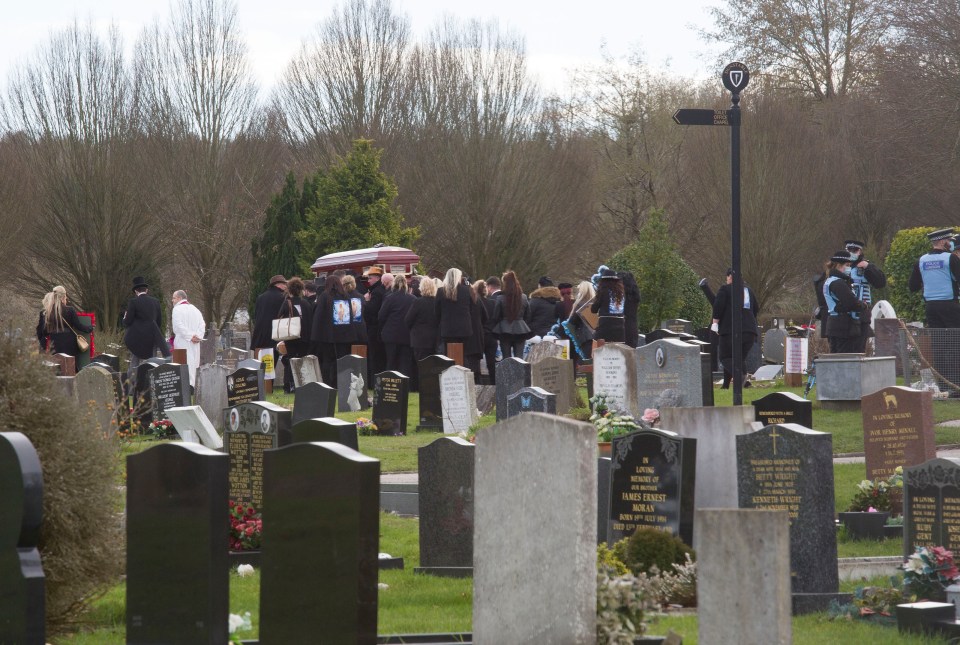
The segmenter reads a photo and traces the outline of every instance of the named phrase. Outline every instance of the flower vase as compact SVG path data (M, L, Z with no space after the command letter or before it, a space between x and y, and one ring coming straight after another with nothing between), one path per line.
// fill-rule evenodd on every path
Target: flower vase
M848 536L856 540L882 540L885 536L884 527L889 516L890 512L844 512L839 514L839 520L846 528Z
M611 457L612 451L612 443L608 441L609 442L604 442L600 441L602 442L598 442L598 457Z

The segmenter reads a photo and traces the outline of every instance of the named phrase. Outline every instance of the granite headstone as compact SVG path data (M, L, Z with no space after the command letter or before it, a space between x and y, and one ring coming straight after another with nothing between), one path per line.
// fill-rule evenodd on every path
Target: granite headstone
M223 429L223 410L228 407L227 390L227 379L229 373L226 366L211 363L200 365L197 369L195 380L195 403L201 407L207 417L221 433Z
M863 397L861 404L867 480L885 479L891 475L898 466L915 466L936 457L936 446L934 429L933 392L916 390L907 387L893 386Z
M318 417L305 419L295 423L291 429L291 443L305 443L328 442L338 443L354 450L358 450L358 436L356 424L333 417Z
M903 555L905 559L921 546L940 546L955 552L960 546L960 460L954 459L935 458L916 466L904 468L904 482L903 503L904 528Z
M320 363L317 357L313 355L308 355L302 358L290 358L289 361L293 379L294 387L298 388L307 383L323 381L320 367Z
M419 526L420 566L415 572L452 576L472 576L473 558L474 499L474 473L475 445L458 437L442 437L427 445L418 449L418 485L420 517Z
M367 358L352 354L343 356L337 360L337 382L338 398L337 407L341 412L367 410L370 406L367 392L368 386L366 382L367 374Z
M507 400L507 413L509 418L525 412L540 412L550 414L556 414L556 395L538 387L525 387L510 395Z
M226 379L227 405L231 407L255 401L262 401L266 399L264 380L264 374L263 370L247 367L238 367L235 371L229 374Z
M496 420L500 421L508 417L508 397L523 388L531 386L531 365L525 361L514 357L510 357L498 362L496 369Z
M635 350L626 345L617 343L607 343L593 351L593 388L595 394L606 394L607 404L611 410L633 414L638 417L637 410L636 369Z
M120 358L116 355L105 353L101 353L91 358L90 363L87 364L100 363L107 366L111 370L115 372L120 372Z
M564 347L551 341L540 341L542 342L532 343L530 346L525 359L529 363L534 364L548 357L561 358L564 352Z
M174 363L168 363L150 370L148 375L150 386L151 413L154 420L161 420L168 419L165 410L172 407L181 407L190 405L191 399L188 366Z
M419 420L418 429L425 429L441 431L443 427L443 413L440 380L441 374L450 367L456 365L454 359L441 355L432 355L418 361L417 366L419 378Z
M669 329L662 328L651 331L645 335L645 344L651 343L658 340L662 340L668 338L678 340L680 336L679 332Z
M117 430L114 420L118 404L116 382L111 372L104 366L98 364L84 367L75 378L75 391L82 413L88 414L91 421L101 434L113 435Z
M807 400L791 392L773 392L753 401L756 422L761 422L763 426L787 423L795 424L812 429L812 401Z
M215 427L199 406L170 407L166 411L167 416L174 425L176 431L184 442L197 442L212 450L222 450L223 442Z
M374 375L374 391L372 419L378 430L378 434L384 436L397 436L406 435L409 391L409 377L395 371L386 371Z
M576 400L576 386L573 360L555 357L548 357L531 364L531 382L532 386L541 388L556 395L556 414L566 414L574 407Z
M263 455L266 450L289 444L291 440L291 411L271 403L259 401L239 405L225 410L225 429L223 434L224 450L230 457L229 468L230 500L251 504L258 510L262 509L263 495Z
M250 358L251 352L247 350L234 347L228 347L217 354L217 363L226 367L229 372L236 370L240 362Z
M703 362L699 347L677 340L665 339L652 342L636 349L636 373L635 377L636 389L635 407L631 409L635 416L641 416L645 408L663 409L667 407L700 407L704 405L703 394Z
M455 365L446 369L440 376L441 400L444 433L448 434L465 433L478 420L476 393L476 387L472 370Z
M293 416L293 423L295 424L303 420L322 417L334 417L337 400L337 390L321 382L315 381L305 383L295 389L294 393Z
M58 353L44 357L50 361L58 365L58 376L76 376L76 360L74 356L68 354Z

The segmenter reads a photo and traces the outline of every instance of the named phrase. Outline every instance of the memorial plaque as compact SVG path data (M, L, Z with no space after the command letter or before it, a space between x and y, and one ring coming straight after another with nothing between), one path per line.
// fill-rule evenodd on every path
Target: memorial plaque
M416 572L439 575L471 575L473 565L473 522L475 445L458 437L444 437L418 449L418 473L420 513L419 528L420 565Z
M154 420L163 420L168 418L164 410L174 407L181 407L190 405L191 401L188 366L174 363L168 363L150 370L148 375L151 395L151 413Z
M606 394L607 404L611 410L636 415L636 383L635 350L626 345L617 343L607 343L593 351L593 394Z
M509 418L525 412L540 412L550 414L556 414L556 395L537 387L525 387L507 398L507 413Z
M296 388L294 393L293 420L294 424L307 419L326 417L334 417L337 399L337 390L324 383L315 381L306 383Z
M736 438L739 507L787 511L790 522L791 573L793 593L836 593L839 586L834 499L832 435L811 430L795 424L777 424Z
M295 423L291 429L291 443L305 443L328 442L338 443L358 451L358 435L355 423L350 422L331 417L322 417L320 418L311 418Z
M556 395L556 414L567 414L574 407L576 400L576 386L573 360L549 357L531 364L531 386L539 387Z
M875 393L864 396L862 400L862 415L867 479L873 480L889 478L898 466L915 466L936 457L932 392L916 390L905 387L896 386L885 388Z
M765 426L778 424L791 423L812 429L812 401L806 400L791 392L775 392L753 401L756 421L760 422Z
M904 468L904 489L903 498L904 530L903 555L905 559L922 546L941 546L955 553L960 546L960 460L936 458L917 466Z
M307 383L314 382L323 382L319 361L317 357L313 355L308 355L302 358L289 358L290 368L292 372L294 387L298 388Z
M441 375L440 380L443 423L443 429L445 434L465 433L477 421L478 417L475 382L472 370L455 365L446 369Z
M384 436L397 436L406 435L406 431L409 389L409 377L395 371L386 371L374 375L374 394L372 419L378 430L378 434Z
M231 407L246 403L265 400L264 375L263 370L240 367L227 376L227 405Z
M696 462L696 440L682 437L672 432L651 429L636 431L613 439L610 466L610 492L607 541L612 544L631 535L640 527L655 527L679 537L688 545L692 545Z
M646 408L683 407L700 407L704 405L703 397L702 370L704 365L699 347L674 339L652 341L635 350L636 362L636 390L635 407L630 409L638 418Z
M367 358L352 354L341 357L337 361L337 380L338 400L337 407L341 412L367 410L370 406L367 391L368 387L366 382L367 374Z
M455 360L442 355L431 355L417 362L419 378L419 420L418 429L429 429L439 431L443 428L443 413L440 382L440 377L443 372L456 364Z
M496 367L496 382L495 386L496 398L496 420L500 421L508 417L508 397L514 394L521 389L531 385L531 367L529 363L514 357L510 357L499 362Z
M225 411L225 430L223 435L224 449L230 458L229 470L230 500L251 504L258 510L262 509L263 491L263 452L267 450L289 444L291 440L291 412L279 406L263 401L240 404Z

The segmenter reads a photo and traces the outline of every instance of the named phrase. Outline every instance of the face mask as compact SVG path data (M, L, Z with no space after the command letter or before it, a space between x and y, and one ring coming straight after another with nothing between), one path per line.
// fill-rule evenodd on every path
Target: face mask
M951 240L948 245L948 248L950 252L953 252L955 249L955 243Z
M848 266L845 266L842 270L844 274L849 276L850 275L852 271L852 267Z

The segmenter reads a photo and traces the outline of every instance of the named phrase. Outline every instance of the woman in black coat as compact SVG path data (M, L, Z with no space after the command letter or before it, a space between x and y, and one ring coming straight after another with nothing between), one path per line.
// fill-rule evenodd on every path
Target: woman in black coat
M499 337L503 359L514 357L522 359L525 342L531 335L529 324L530 312L527 297L522 291L518 278L514 271L508 271L502 275L502 290L496 294L496 302L494 312L494 323L493 328Z
M283 388L285 393L293 393L294 389L293 372L290 366L289 358L302 358L310 354L312 346L311 337L314 307L304 296L304 282L298 277L292 277L287 284L285 303L281 308L277 318L300 318L301 335L299 339L283 341L286 353L282 355L280 359L284 366L284 379Z
M324 382L336 388L337 360L350 353L351 345L360 342L357 326L353 322L350 293L346 292L339 276L332 275L327 278L325 292L319 296L314 314L311 332L311 341L320 348L321 366Z
M822 288L827 310L826 321L826 335L829 341L831 353L860 353L859 341L862 335L861 331L867 314L866 306L854 293L851 286L852 282L851 276L853 259L847 251L838 251L825 266L825 278Z
M405 322L406 316L416 299L413 295L409 293L405 277L401 275L396 277L391 291L389 291L378 313L378 320L381 337L385 345L386 357L386 370L396 371L408 377L414 377L412 368L413 356L410 343L410 332Z
M623 283L614 270L603 268L600 274L600 283L593 303L591 307L591 311L598 314L598 323L595 338L607 342L625 342L624 314L626 305L626 300Z
M37 328L37 336L41 352L61 353L76 357L82 353L77 345L77 334L89 334L94 328L80 319L73 307L69 305L65 287L57 286L43 298L43 308L41 312Z
M714 299L712 329L719 334L718 356L724 367L723 389L728 389L733 378L733 348L732 341L734 308L733 287L733 270L729 269L726 276L726 283L718 289ZM743 288L743 308L741 312L742 335L741 340L740 374L745 380L746 374L744 367L746 356L757 340L758 330L756 317L759 311L759 304L752 290L744 283Z
M487 321L486 311L475 287L469 285L470 297L473 305L471 309L471 320L473 333L464 345L464 366L474 371L475 383L479 384L481 379L481 360L483 356L485 343L484 336L484 327Z
M459 343L466 345L473 333L472 324L472 309L475 305L472 300L469 286L463 283L461 270L452 267L446 273L442 287L438 289L435 302L435 306L439 325L439 334L444 345L451 343Z

